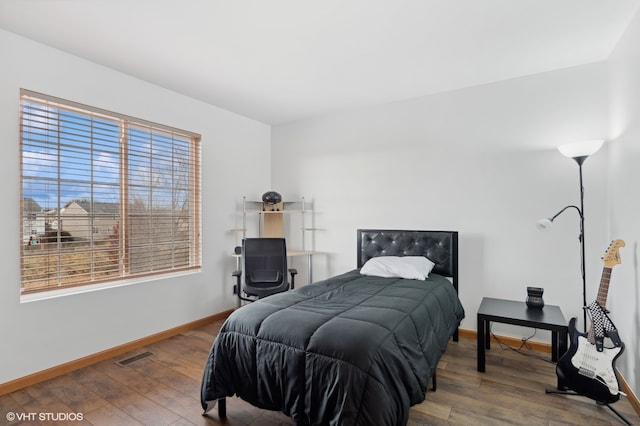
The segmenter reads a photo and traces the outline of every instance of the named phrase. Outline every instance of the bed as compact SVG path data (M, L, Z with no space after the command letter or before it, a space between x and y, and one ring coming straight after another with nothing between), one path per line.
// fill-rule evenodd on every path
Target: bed
M413 231L361 229L357 231L357 268L346 273L287 292L274 295L244 306L232 313L225 322L214 342L205 366L201 390L201 401L205 416L218 402L218 416L226 417L225 397L236 395L259 408L284 412L296 425L405 425L408 420L410 406L423 401L429 381L434 377L436 366L450 339L457 340L459 323L464 318L464 310L458 298L458 233L449 231ZM375 262L395 258L420 260L431 259L433 268L425 280L360 274Z

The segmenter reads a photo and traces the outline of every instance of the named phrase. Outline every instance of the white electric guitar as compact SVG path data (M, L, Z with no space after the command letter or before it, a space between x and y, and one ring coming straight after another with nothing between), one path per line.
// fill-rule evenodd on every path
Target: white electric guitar
M623 240L615 240L610 245L603 259L604 265L596 302L590 307L597 315L593 316L588 334L578 332L576 328L576 318L571 319L569 325L570 347L567 353L560 358L556 369L560 384L564 387L602 403L607 404L617 401L620 397L619 383L614 368L614 363L624 350L624 344L620 341L617 331L606 314L606 303L612 267L621 262L618 248L626 246ZM603 338L596 335L596 324L613 343L614 347L604 347Z

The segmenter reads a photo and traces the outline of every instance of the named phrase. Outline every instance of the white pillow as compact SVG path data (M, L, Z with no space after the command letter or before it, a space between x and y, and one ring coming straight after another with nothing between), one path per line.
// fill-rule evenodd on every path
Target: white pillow
M382 256L369 259L363 266L360 271L361 274L366 275L382 277L397 277L409 279L425 280L435 265L431 260L423 256Z

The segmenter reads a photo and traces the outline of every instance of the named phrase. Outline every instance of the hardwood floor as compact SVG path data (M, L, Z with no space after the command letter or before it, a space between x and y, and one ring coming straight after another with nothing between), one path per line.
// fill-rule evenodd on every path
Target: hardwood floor
M211 417L202 417L199 396L202 371L210 346L222 323L217 321L113 359L105 361L0 397L0 424L19 425L61 424L110 425L290 425L291 421L284 414L257 409L237 398L229 398L227 402L227 422L221 422L217 417L217 409L212 410ZM599 406L589 399L570 396L546 394L544 389L556 386L555 366L546 360L548 355L530 351L528 356L495 345L487 352L486 373L476 372L476 340L461 338L460 342L451 342L438 367L436 392L428 391L425 402L411 408L409 425L616 425L623 424L608 408ZM640 425L640 420L627 400L623 399L612 405L633 424ZM154 354L121 367L116 362L146 351Z

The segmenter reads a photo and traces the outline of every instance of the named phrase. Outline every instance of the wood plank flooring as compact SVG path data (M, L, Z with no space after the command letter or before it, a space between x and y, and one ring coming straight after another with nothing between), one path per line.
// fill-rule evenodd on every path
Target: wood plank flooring
M105 361L0 397L0 424L17 425L57 425L61 424L84 425L292 425L290 419L283 414L257 409L237 398L229 398L227 402L227 421L221 422L217 417L217 409L212 410L209 417L202 417L199 397L202 371L210 346L222 323L217 321L110 360ZM548 355L528 350L528 356L495 345L487 352L486 373L476 372L476 340L463 339L450 343L438 367L436 393L430 390L425 401L411 408L409 425L618 425L623 424L608 408L599 406L589 399L562 395L545 394L545 389L556 385L555 366L547 361ZM640 420L627 400L623 399L612 405L634 425L640 425ZM122 367L115 362L146 351L154 354Z

